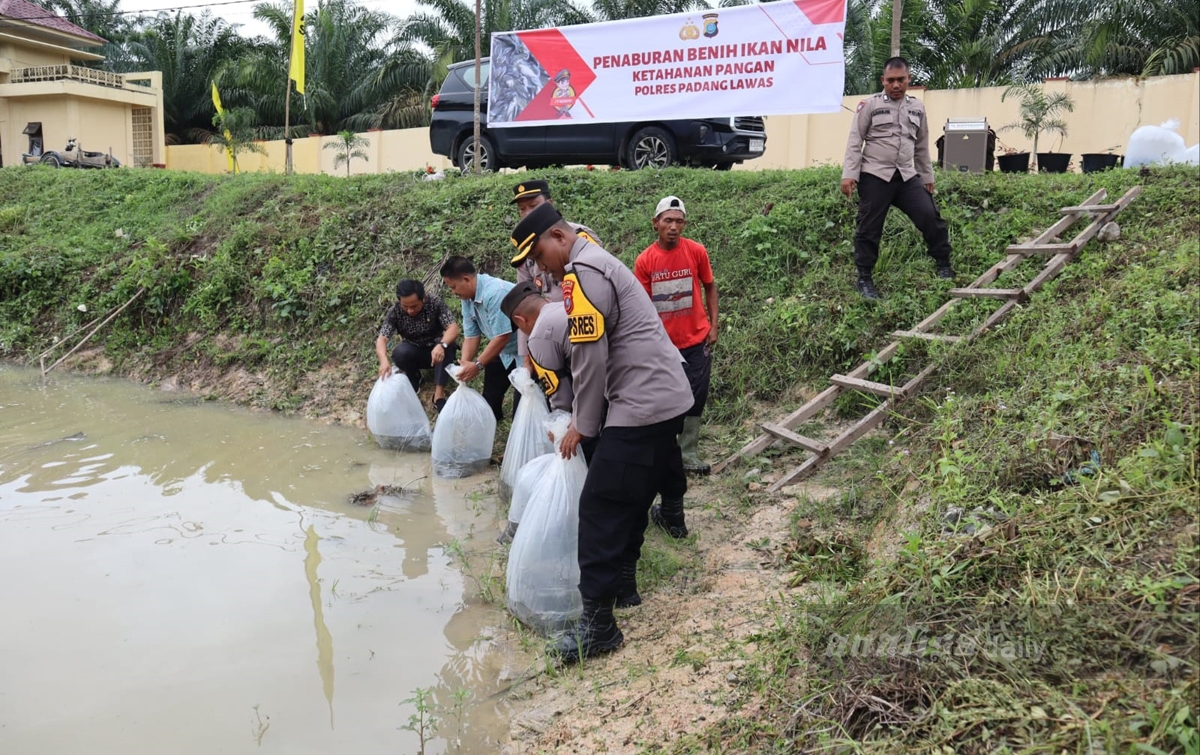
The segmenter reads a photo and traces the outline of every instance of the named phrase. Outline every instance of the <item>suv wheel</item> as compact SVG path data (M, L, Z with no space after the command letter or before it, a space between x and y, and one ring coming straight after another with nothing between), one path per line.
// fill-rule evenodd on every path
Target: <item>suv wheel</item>
M677 153L674 141L670 134L661 128L652 126L639 129L629 141L627 160L629 167L633 169L652 168L664 168L675 163L677 159Z
M475 152L475 142L472 134L463 139L457 151L456 165L461 172L468 173L472 171ZM498 162L495 158L495 150L489 136L481 134L479 142L480 152L480 169L485 172L499 168Z

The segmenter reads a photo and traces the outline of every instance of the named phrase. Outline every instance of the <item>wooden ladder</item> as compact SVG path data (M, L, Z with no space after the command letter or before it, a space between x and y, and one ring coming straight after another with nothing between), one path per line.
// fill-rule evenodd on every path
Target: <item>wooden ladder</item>
M1079 205L1060 209L1062 218L1031 241L1007 246L1007 256L966 287L950 289L950 299L932 314L908 330L899 330L890 334L896 339L880 350L874 358L843 374L830 376L830 386L779 422L761 424L762 434L713 467L712 473L719 473L743 458L756 455L778 442L800 447L809 454L805 460L769 486L768 491L774 493L805 477L881 423L896 404L913 395L938 365L932 361L900 387L867 379L878 367L892 358L906 339L919 339L955 344L970 342L1005 319L1019 305L1028 302L1031 295L1056 276L1077 256L1081 248L1141 193L1141 186L1134 186L1115 203L1099 204L1108 194L1103 188ZM877 395L884 400L855 423L831 440L815 439L798 434L793 428L815 418L847 390ZM960 301L968 298L988 298L1004 301L984 322L966 336L956 336L929 332ZM1022 288L991 288L992 284L1005 272L1016 269L1027 257L1049 255L1049 260L1038 275ZM1069 242L1057 242L1057 238L1083 217L1092 221Z

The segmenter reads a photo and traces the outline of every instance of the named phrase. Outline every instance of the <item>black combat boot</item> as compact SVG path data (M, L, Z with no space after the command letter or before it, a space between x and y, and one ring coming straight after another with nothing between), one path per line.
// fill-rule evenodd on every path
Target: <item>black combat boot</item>
M688 530L686 526L682 498L674 499L669 499L664 496L661 505L655 504L651 509L650 516L653 523L663 529L672 537L678 539L687 538Z
M868 300L878 300L881 298L870 274L865 275L860 273L857 279L855 286L856 291L864 298Z
M634 607L641 604L642 600L638 592L636 577L636 562L622 564L622 567L615 607L621 609Z
M565 664L578 663L582 658L586 658L614 650L622 644L624 639L613 615L614 599L591 599L583 597L583 610L578 624L560 637L552 651L556 653Z

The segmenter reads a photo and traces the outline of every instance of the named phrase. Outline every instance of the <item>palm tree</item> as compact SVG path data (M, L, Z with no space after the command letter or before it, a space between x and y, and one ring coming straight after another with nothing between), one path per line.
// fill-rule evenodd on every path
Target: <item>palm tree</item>
M200 16L162 13L147 22L145 28L130 39L126 46L129 56L125 59L112 62L113 71L156 70L163 73L163 108L167 142L171 144L188 143L206 143L211 132L211 121L214 111L210 94L211 81L220 81L222 69L243 54L251 45L226 22L206 12Z
M346 176L350 177L350 170L352 159L368 160L370 156L361 148L370 146L369 140L349 130L344 130L337 134L338 141L326 144L323 148L336 150L334 161L335 170L342 163L346 163Z
M256 117L252 108L240 107L226 110L213 116L212 121L214 128L207 141L211 145L218 146L231 155L234 173L239 172L238 155L246 152L264 154L265 150L254 141L256 134L255 129Z
M395 20L386 14L365 9L347 0L327 0L306 14L306 96L292 104L293 118L300 132L335 133L345 129L392 128L426 125L428 121L427 90L431 67L428 58L394 34ZM255 16L271 27L271 37L257 40L254 49L242 58L221 84L222 92L229 91L229 101L253 107L263 123L276 128L283 125L289 49L291 42L291 4L260 4L254 7Z
M1127 75L1144 76L1185 73L1200 65L1200 16L1197 12L1195 0L1105 0L1099 3L1082 0L1046 0L1039 9L1039 17L1046 26L1060 30L1055 45L1034 58L1031 73L1042 76L1067 75L1081 79L1094 77Z
M708 9L712 6L704 0L595 0L591 4L593 11L589 14L581 10L591 21L607 21L681 13L689 11ZM731 7L735 5L750 4L734 0L721 3L722 7Z
M409 17L403 24L400 34L402 39L423 45L432 50L435 63L435 74L445 75L445 66L475 57L475 3L458 0L417 0L425 10ZM490 36L495 32L535 29L584 23L596 20L609 20L578 9L565 0L484 0L481 4L481 52L484 57L490 55Z
M1074 101L1065 91L1048 95L1039 84L1019 83L1008 86L1001 98L1002 102L1012 93L1020 98L1019 121L1002 127L1004 131L1018 129L1032 141L1032 151L1036 166L1039 136L1045 132L1058 133L1065 137L1067 133L1067 126L1064 120L1057 116L1063 112L1072 112L1074 108Z

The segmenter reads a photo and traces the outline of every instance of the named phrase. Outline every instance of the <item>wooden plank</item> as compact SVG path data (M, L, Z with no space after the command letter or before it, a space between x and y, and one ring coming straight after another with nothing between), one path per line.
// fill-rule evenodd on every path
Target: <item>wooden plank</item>
M1032 255L1049 255L1065 253L1073 254L1077 252L1080 245L1073 241L1073 242L1036 245L1028 244L1008 246L1006 250L1007 254Z
M1017 305L1016 301L1008 301L995 312L987 318L983 324L973 332L973 337L977 336L988 330L1006 318Z
M768 487L768 491L774 493L804 476L808 475L820 465L854 442L863 435L881 423L891 409L892 402L889 398L832 441L829 445L830 451L825 455L811 458L796 468L792 470Z
M981 289L971 288L954 288L948 292L950 296L961 298L993 298L1023 300L1028 296L1024 289L991 289L985 288Z
M788 429L772 423L762 423L761 427L768 434L806 449L818 455L825 454L828 450L828 444L795 433Z
M823 391L779 422L778 425L787 428L804 422L814 417L832 403L843 390L837 386L831 386ZM762 434L754 439L730 456L712 467L711 474L718 474L744 456L752 456L762 452L776 442L777 438L768 434Z
M890 334L894 337L905 338L911 338L934 341L957 342L964 339L959 336L955 336L922 332L910 330L898 330Z
M1110 204L1094 205L1082 205L1078 206L1061 208L1059 213L1064 214L1099 213L1103 214L1117 209L1121 209L1120 205L1116 203Z
M902 389L891 385L856 378L852 378L839 374L830 376L830 382L848 389L865 391L887 397L902 395Z
M931 363L924 368L915 376L906 383L902 388L904 397L911 396L925 379L936 369L937 363Z

